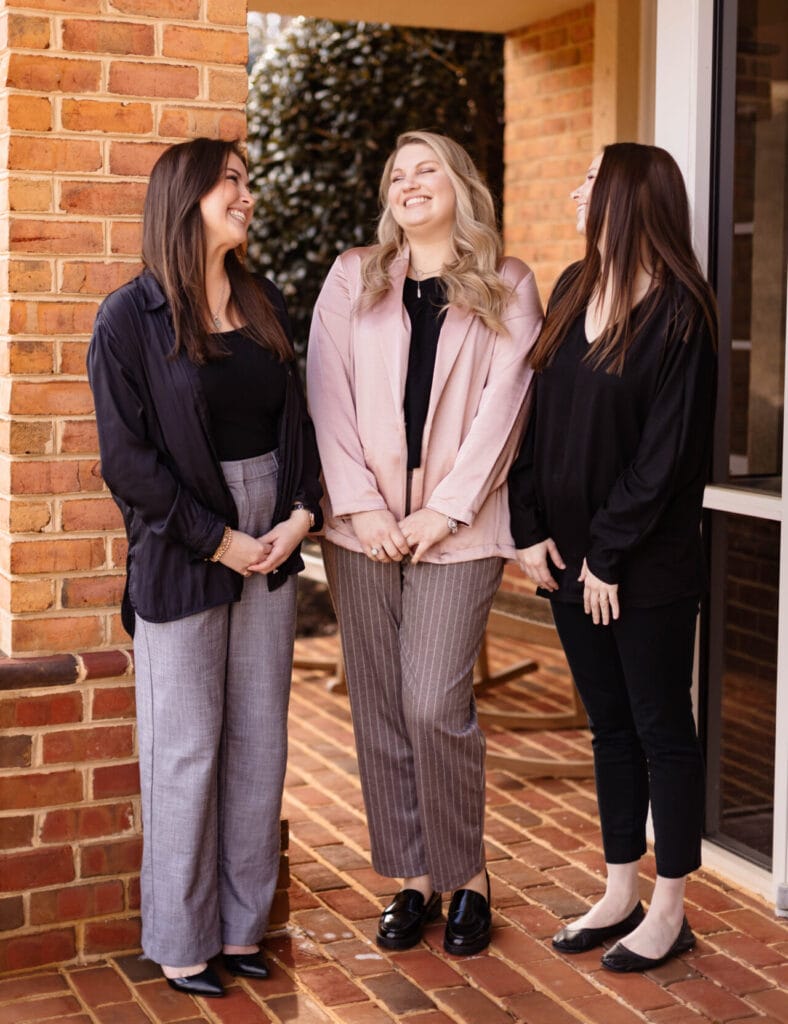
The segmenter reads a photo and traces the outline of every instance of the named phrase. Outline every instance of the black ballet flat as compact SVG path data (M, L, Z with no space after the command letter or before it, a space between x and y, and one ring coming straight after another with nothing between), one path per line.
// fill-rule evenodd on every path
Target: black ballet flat
M641 972L653 969L665 962L672 957L688 951L696 945L696 938L689 925L685 916L678 936L670 948L662 957L650 958L635 953L628 949L620 942L604 954L601 960L602 966L610 970L620 972Z
M480 952L488 946L491 938L492 922L490 903L490 882L487 874L487 898L474 890L466 889L456 890L453 894L448 913L443 946L447 953L468 956Z
M198 973L184 977L170 978L165 976L168 985L173 989L184 994L199 997L217 998L226 995L218 975L208 965L204 970Z
M641 923L645 916L645 912L640 901L626 918L612 925L595 928L584 928L572 930L571 926L564 927L552 938L552 946L562 952L574 954L585 952L602 944L605 940L627 934L633 930Z
M427 923L441 916L442 894L434 891L428 900L416 889L403 889L394 896L391 902L384 910L380 918L376 939L378 945L384 948L395 950L405 950L417 944L421 939Z
M228 972L235 976L257 979L265 979L269 977L270 970L260 951L252 953L240 954L222 954L223 963Z

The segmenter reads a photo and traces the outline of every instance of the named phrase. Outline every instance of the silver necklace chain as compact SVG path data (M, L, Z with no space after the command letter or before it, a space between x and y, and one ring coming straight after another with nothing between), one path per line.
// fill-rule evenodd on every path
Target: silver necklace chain
M213 323L217 331L221 330L223 322L219 314L220 314L225 302L225 292L223 287L219 304L215 312L211 313ZM229 281L225 280L228 287L228 296L229 294Z
M411 269L416 276L417 290L417 298L421 298L421 290L420 286L423 278L432 276L439 273L439 271L443 269L443 265L432 270L419 271L411 262Z

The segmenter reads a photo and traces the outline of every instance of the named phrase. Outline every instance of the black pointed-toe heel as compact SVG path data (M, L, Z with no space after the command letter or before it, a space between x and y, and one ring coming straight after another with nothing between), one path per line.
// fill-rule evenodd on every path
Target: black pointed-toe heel
M487 898L474 890L466 889L456 890L453 894L448 913L443 945L447 952L454 955L471 955L480 952L488 946L491 938L492 922L490 902L490 883L489 876L485 871L487 884Z
M165 976L168 985L174 990L190 996L216 998L223 997L225 992L219 977L209 965L204 970L196 974L183 977L171 978Z
M626 918L612 925L596 928L583 928L572 930L571 926L564 927L553 937L552 942L553 947L564 953L582 953L601 945L605 940L627 934L639 925L645 917L645 912L640 901Z
M395 950L409 949L420 941L427 923L440 917L441 913L442 894L434 891L428 900L416 889L403 889L395 895L391 902L384 910L380 918L376 939L378 945L384 948Z
M649 958L633 952L619 942L604 954L601 960L602 965L609 970L620 972L641 972L653 969L665 962L672 957L688 951L696 945L696 938L689 925L685 916L682 925L676 940L663 956L655 958Z
M257 979L265 979L269 977L270 971L269 967L261 953L258 951L253 953L237 954L222 954L223 963L228 972L235 976Z

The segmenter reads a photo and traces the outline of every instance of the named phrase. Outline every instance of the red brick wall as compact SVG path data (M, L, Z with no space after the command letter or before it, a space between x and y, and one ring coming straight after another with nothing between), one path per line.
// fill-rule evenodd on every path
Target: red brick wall
M0 270L3 308L0 367L5 372L0 399L0 648L10 655L88 650L126 642L116 613L124 555L119 516L100 479L91 398L85 374L86 348L97 304L104 295L136 272L146 175L163 144L196 134L244 137L247 37L245 0L79 0L22 0L6 4L0 30L9 48L4 98L9 130L5 152L9 180L2 217L9 253Z
M587 4L556 17L533 24L508 35L505 46L505 140L504 233L506 253L519 256L533 268L543 300L548 297L554 281L565 266L582 256L584 247L575 230L574 206L568 195L581 181L592 154L592 100L594 4Z
M0 233L7 256L0 258L0 826L0 972L137 947L139 939L137 877L141 845L132 674L116 607L122 590L125 543L118 514L102 483L84 356L100 298L138 271L141 208L149 169L166 144L197 134L237 138L246 135L246 0L9 0L0 13L0 45L6 46L0 95L7 128L0 147L0 163L7 172L0 190Z
M130 657L118 651L76 659L66 655L49 661L47 669L58 681L73 680L69 686L22 688L26 678L15 678L16 690L0 690L0 806L3 810L0 827L0 973L120 949L134 949L139 945L138 880L141 839L139 832L138 774L134 751L134 704Z

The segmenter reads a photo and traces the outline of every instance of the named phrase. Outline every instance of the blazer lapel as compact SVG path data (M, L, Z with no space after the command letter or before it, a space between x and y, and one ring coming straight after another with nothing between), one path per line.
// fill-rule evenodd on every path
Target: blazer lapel
M440 333L437 347L436 358L424 433L425 441L429 439L429 432L436 407L454 365L458 357L469 330L475 318L457 307L450 307L447 311Z
M410 339L410 323L401 297L409 260L407 251L392 262L390 269L391 286L385 296L364 317L367 329L373 337L373 343L378 346L382 362L386 368L395 406L400 412L403 408Z
M370 341L378 346L382 362L386 368L395 407L401 411L403 407L407 372L411 326L402 298L403 286L409 263L409 251L407 247L392 263L390 269L391 287L381 301L364 316L366 330L372 335ZM447 311L439 338L424 437L427 441L435 409L470 328L475 318L464 311L451 306Z

